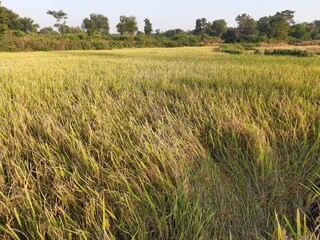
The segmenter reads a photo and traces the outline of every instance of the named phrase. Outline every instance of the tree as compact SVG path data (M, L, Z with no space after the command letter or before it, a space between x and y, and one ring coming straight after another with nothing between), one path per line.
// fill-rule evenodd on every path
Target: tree
M308 33L309 32L311 40L312 39L317 39L318 31L317 27L315 23L315 21L311 23L306 23L307 29Z
M205 31L208 27L209 23L208 23L206 18L201 18L203 19L198 19L196 20L196 24L194 32L195 35L200 35L205 32Z
M68 14L63 11L64 10L54 11L49 10L48 9L47 14L52 15L55 19L56 17L57 23L59 23L60 24L62 20L64 20L63 22L64 25L66 22L65 20L68 19L67 15Z
M116 27L118 32L122 35L128 34L132 35L136 33L138 29L136 18L133 16L121 16L120 18L120 22L118 23Z
M70 26L68 30L69 32L67 33L74 34L84 34L84 32L80 27L76 26L77 27Z
M218 19L220 20L216 20L212 22L211 27L211 35L214 36L221 38L222 35L227 32L227 22L223 19Z
M295 11L288 10L284 10L286 11L277 12L275 16L278 17L282 18L288 22L288 24L292 25L295 24L294 17L294 15Z
M271 32L271 36L269 37L274 38L280 40L286 40L288 37L290 26L287 20L281 16L276 14L275 16L271 17L270 22Z
M152 24L148 18L147 18L144 20L145 24L144 29L144 33L147 35L151 35L151 34L153 31Z
M155 31L155 35L156 37L160 37L161 33L161 30L160 29L156 29Z
M19 30L26 33L36 33L39 26L38 24L34 23L34 20L30 18L20 18L18 19L19 27L16 29L13 30Z
M41 29L40 28L39 34L58 34L58 32L54 31L55 30L51 27L45 27Z
M8 28L8 18L6 14L5 8L2 5L2 1L0 0L0 34L3 34Z
M269 17L265 16L265 17L260 18L257 24L257 26L259 33L260 36L268 36L266 37L271 38L272 33L272 29L270 23L271 19L270 15Z
M2 11L3 11L6 17L7 21L6 20L8 28L8 29L13 30L20 30L20 29L22 26L19 20L19 15L15 13L11 10L4 7L3 7Z
M294 19L294 11L286 10L287 11L278 12L273 16L264 17L259 19L258 24L259 35L262 36L266 36L269 38L274 38L280 40L287 40L290 29L290 24L294 23L293 17Z
M39 27L39 25L35 23L34 24L34 20L30 18L22 18L11 10L4 7L0 7L0 11L3 17L5 18L0 18L0 22L3 21L5 21L5 28L11 30L16 30L21 31L27 33L35 33Z
M316 20L313 22L316 28L320 31L320 20Z
M201 19L197 19L196 22L196 24L194 32L195 35L200 35L202 33L203 29Z
M56 19L57 23L53 26L57 27L60 33L63 33L66 27L66 19L68 19L68 14L63 11L64 10L54 11L48 10L47 13L49 15L51 15Z
M82 28L87 31L88 34L90 35L97 34L101 34L105 35L109 34L110 29L109 25L109 21L107 17L103 15L99 14L93 14L90 14L90 18L85 18L83 21Z
M308 25L306 24L297 24L293 26L290 32L290 36L301 40L305 40L311 37L311 32L309 28L308 30Z
M239 36L239 37L244 36L252 35L256 34L257 28L257 23L254 19L250 17L250 15L245 14L241 14L236 17L236 20L238 24L237 32Z
M236 41L237 29L232 27L229 27L226 32L227 33L223 34L222 38L224 39L225 43L235 43Z
M169 30L168 30L163 33L163 36L170 38L182 33L183 33L185 32L181 29L171 29Z
M316 20L311 24L314 26L310 29L312 29L312 38L315 39L320 39L320 20Z

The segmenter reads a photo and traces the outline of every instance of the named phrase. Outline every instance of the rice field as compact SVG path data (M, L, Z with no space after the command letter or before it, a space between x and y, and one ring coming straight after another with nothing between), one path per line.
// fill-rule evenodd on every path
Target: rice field
M123 50L20 53L0 53L0 239L102 239L106 240L121 239L191 239L302 239L303 234L312 238L312 232L307 232L303 215L308 209L309 187L320 175L320 57L306 58L252 55L231 55L213 52L211 47L169 49L129 49ZM296 221L300 214L302 221Z

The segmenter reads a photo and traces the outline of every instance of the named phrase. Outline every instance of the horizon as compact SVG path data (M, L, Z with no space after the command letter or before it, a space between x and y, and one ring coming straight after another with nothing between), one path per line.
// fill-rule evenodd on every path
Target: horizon
M71 26L77 26L81 27L82 20L87 17L92 13L102 14L108 17L110 26L110 33L116 33L116 25L119 21L120 15L135 16L138 23L139 30L142 31L144 24L143 20L148 17L153 25L153 30L159 29L162 31L179 28L185 31L194 30L196 18L205 18L209 21L220 19L225 19L230 27L235 27L236 23L235 19L239 14L246 13L256 20L265 16L273 15L277 12L287 10L291 10L295 11L295 19L296 23L309 22L320 19L316 10L320 8L320 1L310 0L306 0L302 3L297 0L284 0L280 3L272 0L267 4L258 4L250 0L229 0L227 4L216 1L203 0L199 2L195 3L190 0L185 1L179 0L172 2L168 0L154 0L150 5L150 1L142 0L135 2L131 2L127 0L111 4L106 3L101 0L94 0L90 2L78 2L71 0L67 3L60 0L49 0L44 5L42 0L31 0L27 2L24 0L14 0L16 1L3 0L2 5L23 17L29 17L39 24L41 28L55 25L55 19L45 13L49 10L62 10L68 14L67 24Z

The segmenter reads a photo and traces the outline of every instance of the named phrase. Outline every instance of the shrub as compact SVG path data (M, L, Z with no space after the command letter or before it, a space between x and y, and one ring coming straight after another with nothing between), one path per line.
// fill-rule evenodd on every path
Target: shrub
M288 56L306 57L311 57L312 55L311 53L305 50L300 50L282 49L276 49L272 50L265 50L264 53L265 55Z
M255 49L254 54L257 55L261 55L262 53L259 49Z
M108 49L108 48L105 43L104 43L100 41L96 41L92 43L92 47L93 45L94 49L99 50Z
M231 54L235 54L238 55L243 53L245 49L241 44L224 44L219 47L220 48L215 49L215 51Z
M222 52L230 54L236 54L237 55L242 54L242 52L238 50L223 50Z

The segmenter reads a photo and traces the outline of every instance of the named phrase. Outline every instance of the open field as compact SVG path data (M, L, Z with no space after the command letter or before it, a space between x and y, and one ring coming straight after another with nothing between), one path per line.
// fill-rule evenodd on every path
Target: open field
M296 226L294 222L298 208L306 212L309 192L303 185L310 186L320 172L320 57L305 58L253 55L231 55L213 52L210 47L170 49L137 49L106 51L72 52L0 53L0 70L0 239L205 239L271 239L271 235L278 236L276 214L281 225L291 234L285 223L284 216Z

